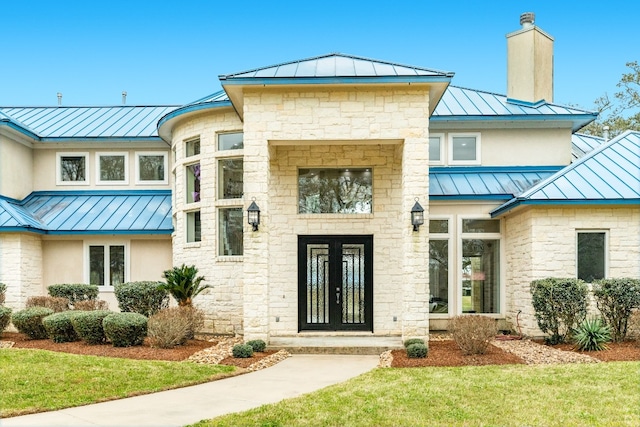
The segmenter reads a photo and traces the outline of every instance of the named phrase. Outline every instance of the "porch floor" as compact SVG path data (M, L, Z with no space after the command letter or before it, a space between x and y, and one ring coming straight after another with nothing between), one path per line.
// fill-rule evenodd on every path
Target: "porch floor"
M269 349L277 350L284 349L293 354L344 354L367 355L378 355L388 350L402 348L403 344L400 336L297 336L293 337L271 337L268 346Z

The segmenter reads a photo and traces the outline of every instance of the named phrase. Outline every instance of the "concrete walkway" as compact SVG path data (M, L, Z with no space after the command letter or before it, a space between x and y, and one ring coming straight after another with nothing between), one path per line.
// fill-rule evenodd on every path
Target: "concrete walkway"
M195 386L113 401L62 410L4 419L0 420L0 427L29 426L182 426L226 414L241 411L295 397L341 382L375 368L379 360L379 356L323 355L295 355L271 367L259 371Z

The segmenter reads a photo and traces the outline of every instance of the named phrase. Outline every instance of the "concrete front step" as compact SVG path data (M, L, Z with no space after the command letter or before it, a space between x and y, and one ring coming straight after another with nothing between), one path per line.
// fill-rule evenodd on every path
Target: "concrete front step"
M388 350L402 348L402 342L400 337L350 336L297 336L293 337L272 337L269 342L268 349L273 350L277 350L284 349L293 354L340 354L363 355L378 355Z

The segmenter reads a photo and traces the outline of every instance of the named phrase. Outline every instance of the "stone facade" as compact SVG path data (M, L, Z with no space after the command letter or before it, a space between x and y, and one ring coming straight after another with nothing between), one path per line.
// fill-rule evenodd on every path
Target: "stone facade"
M1 271L0 282L7 284L5 304L15 310L24 308L27 298L33 295L40 295L44 293L42 278L42 249L40 236L29 234L7 233L0 235L0 273Z

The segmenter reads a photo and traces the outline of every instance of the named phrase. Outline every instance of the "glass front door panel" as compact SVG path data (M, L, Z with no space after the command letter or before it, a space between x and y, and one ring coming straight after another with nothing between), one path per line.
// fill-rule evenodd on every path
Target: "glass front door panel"
M354 245L342 245L342 323L361 324L365 322L364 291L365 276L364 265L364 245L360 244Z
M499 313L500 289L500 256L500 240L482 239L463 239L462 270L462 313Z
M308 324L329 324L329 297L330 293L329 286L329 244L309 244L307 247L307 299L306 315Z

